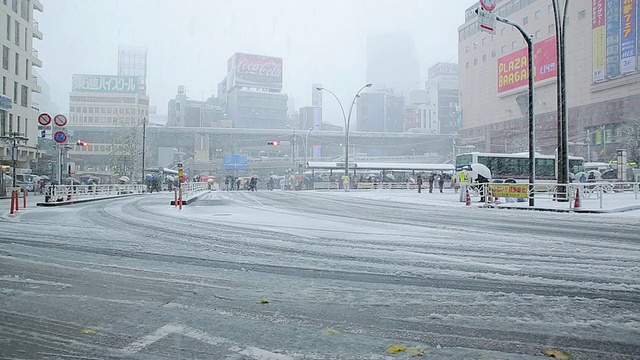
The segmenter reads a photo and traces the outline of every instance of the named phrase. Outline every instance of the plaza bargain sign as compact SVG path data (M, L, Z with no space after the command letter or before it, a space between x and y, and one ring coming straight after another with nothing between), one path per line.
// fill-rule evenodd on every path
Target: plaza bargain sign
M524 86L528 84L528 50L525 48L498 59L498 93ZM556 37L554 36L534 44L534 81L539 81L557 76L557 60Z

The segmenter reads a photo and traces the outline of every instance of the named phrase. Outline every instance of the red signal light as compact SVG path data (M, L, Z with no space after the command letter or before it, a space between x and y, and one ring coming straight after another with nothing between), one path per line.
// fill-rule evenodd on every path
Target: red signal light
M267 144L270 145L277 146L281 143L278 141L268 141Z

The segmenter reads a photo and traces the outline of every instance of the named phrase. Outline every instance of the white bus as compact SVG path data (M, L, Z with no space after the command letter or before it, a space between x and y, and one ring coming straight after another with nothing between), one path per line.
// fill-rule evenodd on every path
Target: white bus
M456 155L456 171L460 171L467 168L471 163L479 163L488 167L491 171L492 179L505 179L512 178L518 180L528 180L529 176L529 158L528 153L516 153L512 154L500 153L485 153L473 152ZM535 163L536 179L543 180L557 180L557 175L556 158L552 155L545 155L535 154ZM584 161L583 157L577 157L569 156L569 168L571 172L575 168L582 168Z

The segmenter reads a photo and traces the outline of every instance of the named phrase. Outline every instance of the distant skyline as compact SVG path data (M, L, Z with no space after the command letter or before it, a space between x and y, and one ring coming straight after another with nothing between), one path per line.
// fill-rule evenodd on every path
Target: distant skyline
M366 80L366 44L368 35L387 33L405 33L413 38L420 62L420 77L425 78L427 68L437 62L457 62L457 29L464 21L464 11L476 1L455 0L437 8L432 3L419 0L388 1L368 0L310 2L291 0L137 0L42 0L44 13L34 12L44 37L42 41L34 39L34 46L43 62L40 72L50 87L52 100L63 112L67 112L72 73L117 74L118 45L148 48L148 90L152 106L156 106L160 114L166 114L168 101L175 96L179 85L184 85L189 98L196 100L205 99L217 93L217 85L226 75L227 59L236 52L242 52L283 57L283 92L294 98L298 108L311 105L311 83L320 83L333 91L346 103ZM337 102L327 99L324 103L325 121L341 126L342 120Z

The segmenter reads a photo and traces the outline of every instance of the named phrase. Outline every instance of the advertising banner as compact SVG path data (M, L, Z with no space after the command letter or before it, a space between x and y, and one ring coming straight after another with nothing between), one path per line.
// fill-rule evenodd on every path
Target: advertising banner
M606 14L606 77L609 79L618 77L620 74L620 23L621 11L620 0L607 0L605 12Z
M138 77L134 76L122 76L100 75L73 74L72 77L72 92L89 92L112 93L138 93Z
M525 48L498 59L498 93L528 85L528 58L527 49ZM554 36L534 44L534 81L539 81L557 76L557 59L556 38Z
M622 9L621 18L622 22L621 31L621 49L620 70L622 74L636 71L637 60L636 59L636 48L637 44L636 39L636 0L622 0Z
M235 86L240 87L245 87L260 88L280 91L282 88L282 73L283 67L282 58L240 53L236 53L228 60L228 76L227 78L228 90Z
M606 38L605 15L605 0L593 0L592 5L592 32L593 44L592 81L597 82L605 80L605 70L606 48Z
M507 185L497 184L489 184L492 195L496 197L521 198L528 198L528 184L511 184Z

